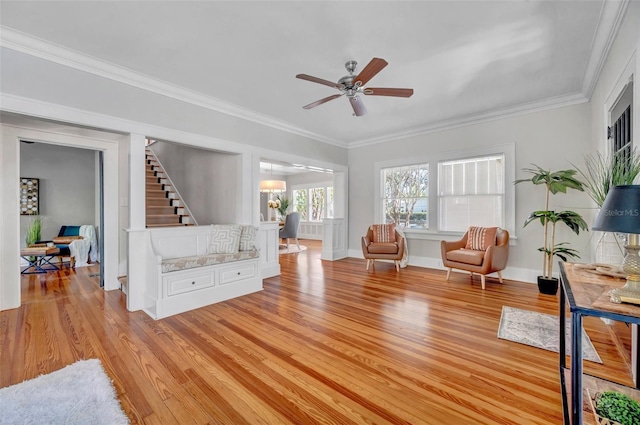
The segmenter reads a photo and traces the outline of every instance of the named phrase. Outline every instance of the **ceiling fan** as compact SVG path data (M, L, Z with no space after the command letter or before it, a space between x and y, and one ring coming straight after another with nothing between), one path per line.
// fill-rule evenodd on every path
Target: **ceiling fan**
M310 109L334 99L346 95L350 102L353 108L355 116L363 116L367 111L362 101L357 94L384 96L403 97L410 97L413 93L413 89L405 88L365 88L363 86L389 64L384 59L378 58L373 58L358 75L354 75L357 66L357 62L352 60L345 63L345 67L350 74L343 77L336 83L323 79L304 74L299 74L295 77L297 78L333 87L339 90L341 94L335 94L303 106L304 109Z

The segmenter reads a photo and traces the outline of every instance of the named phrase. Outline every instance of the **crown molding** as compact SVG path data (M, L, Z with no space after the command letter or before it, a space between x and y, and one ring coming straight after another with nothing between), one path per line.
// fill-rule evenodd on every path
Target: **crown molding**
M549 98L540 101L522 104L514 107L499 109L479 114L468 115L464 117L443 121L425 126L410 129L381 137L366 139L351 143L348 148L356 148L418 136L436 132L444 131L461 127L483 123L536 112L568 106L588 102L588 100L581 92L569 95Z
M317 133L311 132L287 122L239 106L222 100L204 95L93 57L51 43L4 26L0 26L0 45L23 53L145 90L238 118L243 119L276 129L347 149L360 147L412 137L534 112L588 102L594 90L610 49L625 15L629 0L604 0L598 24L591 46L591 51L584 76L581 92L569 95L550 98L540 101L439 122L382 136L348 142L331 138Z
M283 131L344 148L348 147L345 142L327 137L323 135L311 132L287 122L253 111L225 101L198 93L137 72L46 41L4 26L0 26L0 46L4 47L52 62L131 86L158 94L238 118L246 120Z
M591 45L590 53L583 79L582 92L588 100L592 95L612 45L615 39L626 12L629 0L621 0L617 1L605 0L602 7L598 24Z

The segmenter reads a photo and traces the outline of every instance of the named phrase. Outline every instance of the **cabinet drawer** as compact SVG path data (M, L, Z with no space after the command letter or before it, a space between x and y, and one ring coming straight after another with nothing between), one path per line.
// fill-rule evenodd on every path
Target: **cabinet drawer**
M256 262L252 262L251 264L246 264L230 266L225 267L220 269L220 284L224 284L233 282L249 278L256 276Z
M213 286L214 282L213 274L207 274L209 275L204 275L187 278L183 277L184 278L168 279L167 294L169 296Z

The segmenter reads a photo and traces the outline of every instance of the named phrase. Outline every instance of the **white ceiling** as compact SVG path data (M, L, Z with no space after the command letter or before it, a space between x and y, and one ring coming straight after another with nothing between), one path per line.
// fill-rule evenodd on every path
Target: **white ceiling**
M54 55L70 48L77 59L99 59L104 76L119 66L119 77L144 75L158 87L209 101L213 108L264 122L341 146L356 146L509 113L587 100L615 26L615 17L624 2L584 1L362 1L352 2L196 1L14 2L0 1L3 46L20 50L38 37L40 49ZM344 97L305 111L302 106L338 92L334 88L294 78L299 72L334 81L347 74L343 64L350 59L358 61L360 70L374 57L384 58L390 64L366 85L373 87L407 87L416 90L411 98L364 96L368 114L357 118Z

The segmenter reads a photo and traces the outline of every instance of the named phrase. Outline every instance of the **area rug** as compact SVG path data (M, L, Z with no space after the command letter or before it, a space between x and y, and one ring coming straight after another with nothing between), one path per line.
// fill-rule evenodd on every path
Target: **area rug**
M57 371L11 386L0 389L0 425L17 424L56 424L77 425L81 424L104 425L130 424L117 399L115 390L98 359L79 361Z
M288 249L286 245L279 245L279 254L285 254L298 253L307 250L306 246L302 245L298 248L299 247L294 244L290 244Z
M498 338L520 343L555 352L559 352L559 325L557 316L505 306L503 306L501 318L498 333ZM583 329L582 332L582 353L583 359L598 363L602 362L589 337ZM567 350L570 350L571 338L570 325L571 327L570 318L567 318L566 325L566 344Z

